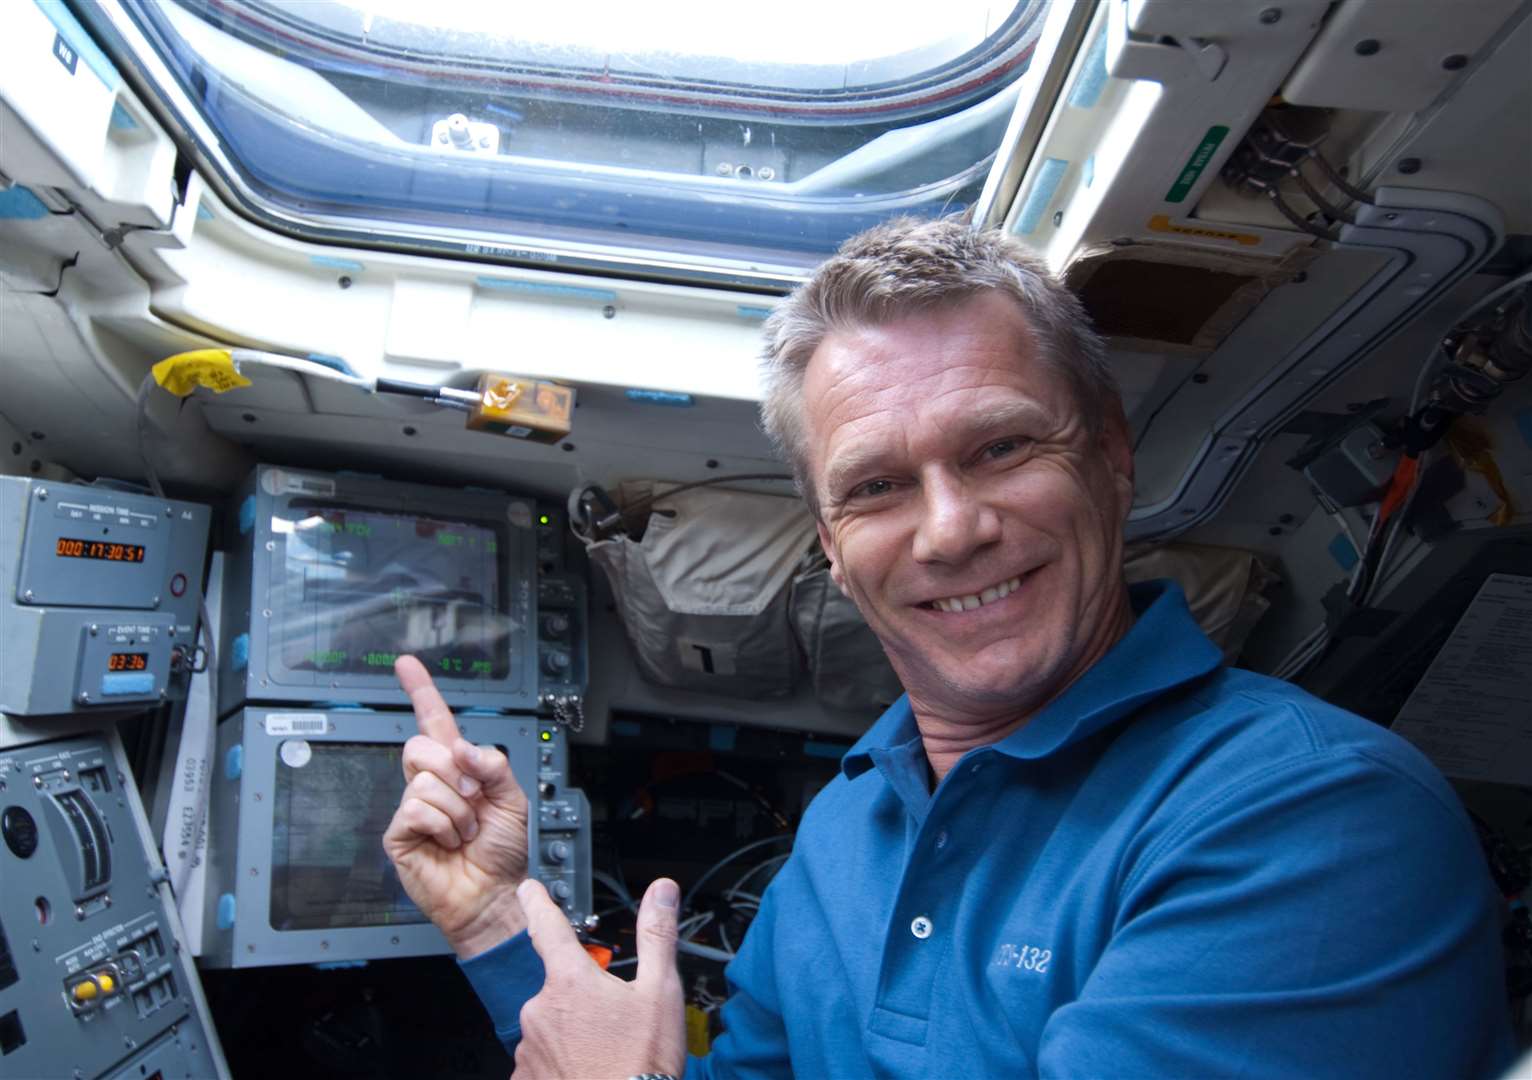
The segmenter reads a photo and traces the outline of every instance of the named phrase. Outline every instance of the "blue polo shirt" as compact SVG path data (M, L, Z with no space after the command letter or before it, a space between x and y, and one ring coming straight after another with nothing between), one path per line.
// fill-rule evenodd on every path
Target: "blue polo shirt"
M1092 670L1008 738L965 754L932 794L922 745L907 699L893 705L843 759L841 773L815 800L727 975L732 991L712 1055L689 1062L688 1077L823 1076L1495 1076L1512 1061L1496 898L1473 831L1449 786L1416 750L1384 729L1278 681L1224 666L1173 584L1134 587L1135 626ZM541 968L523 935L463 965L509 1046L516 1040L519 1006L540 986Z

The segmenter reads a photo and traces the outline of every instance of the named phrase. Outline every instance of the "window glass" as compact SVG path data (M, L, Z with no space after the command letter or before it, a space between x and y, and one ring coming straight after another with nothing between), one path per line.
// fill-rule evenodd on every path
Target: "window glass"
M950 0L938 10L901 0L785 0L764 11L695 0L637 4L608 0L568 4L483 3L479 0L127 0L131 13L217 136L222 179L249 212L330 238L355 235L483 249L535 261L616 266L646 264L716 276L747 267L790 276L815 262L853 232L896 214L934 215L963 209L977 198L1009 118L1017 78L1032 63L1048 0Z

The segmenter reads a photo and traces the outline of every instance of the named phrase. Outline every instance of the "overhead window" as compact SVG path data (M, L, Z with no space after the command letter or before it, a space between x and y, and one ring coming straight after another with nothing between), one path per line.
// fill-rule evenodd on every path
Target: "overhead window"
M904 0L785 0L764 9L695 0L485 4L476 0L122 0L216 140L202 151L224 190L250 214L315 238L482 250L536 262L716 279L795 276L866 225L899 214L932 215L963 209L978 197L1015 100L1015 82L1031 62L1048 0L951 0L937 8Z

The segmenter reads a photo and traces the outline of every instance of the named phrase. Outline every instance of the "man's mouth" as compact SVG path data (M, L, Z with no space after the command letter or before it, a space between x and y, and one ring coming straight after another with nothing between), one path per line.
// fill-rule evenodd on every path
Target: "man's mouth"
M919 606L930 609L953 613L977 609L1002 599L1020 587L1024 575L1019 575L975 593L948 597L926 602Z

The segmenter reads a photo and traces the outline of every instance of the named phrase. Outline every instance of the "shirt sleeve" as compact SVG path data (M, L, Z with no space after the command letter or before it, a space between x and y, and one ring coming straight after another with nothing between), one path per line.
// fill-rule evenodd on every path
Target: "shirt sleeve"
M512 1055L521 1037L520 1012L523 1006L542 989L545 973L543 963L532 945L529 934L523 931L498 945L467 960L460 960L458 964L490 1016L497 1037Z
M1444 783L1437 789L1366 752L1350 751L1283 762L1209 797L1160 834L1126 868L1111 939L1076 1000L1055 1011L1043 1031L1038 1062L1043 1077L1156 1076L1497 1076L1512 1058L1498 931L1498 903L1470 826Z
M725 1031L714 1041L710 1055L689 1058L685 1080L754 1080L762 1077L792 1077L786 1031L779 1002L775 961L776 887L768 887L762 898L761 905L735 957L725 971L730 994L720 1013ZM780 874L790 873L791 861Z

